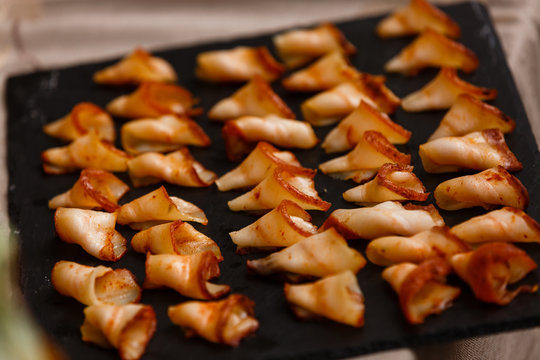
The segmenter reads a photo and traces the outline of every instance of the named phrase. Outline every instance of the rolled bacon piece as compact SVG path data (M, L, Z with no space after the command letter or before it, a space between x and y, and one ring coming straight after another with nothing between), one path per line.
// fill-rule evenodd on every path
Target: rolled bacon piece
M518 295L522 292L526 292L533 293L537 291L539 285L522 285L513 290L508 290L507 285L517 282L523 278L531 271L537 268L537 264L522 250L509 243L505 243L496 242L482 245L474 251L455 255L450 258L451 265L455 271L463 280L469 284L477 299L486 302L501 305L507 305Z
M425 261L418 265L410 263L403 263L391 266L384 270L382 274L383 279L389 283L399 296L400 304L401 309L408 321L412 324L419 324L423 323L426 317L432 314L438 314L450 307L452 302L461 292L460 288L453 287L445 284L446 277L451 271L450 265L444 260L440 258L434 258Z
M232 294L225 299L217 301L189 301L174 306L170 306L168 310L168 316L173 323L182 327L186 336L189 337L196 335L200 336L212 342L219 343L235 347L239 345L240 341L254 332L258 329L259 324L257 320L254 316L254 302L244 295L236 294Z
M138 302L141 297L141 289L137 283L134 275L128 269L114 269L100 265L95 267L84 265L69 261L59 261L54 265L51 275L51 281L56 290L63 295L72 297L86 305L114 304L119 305Z

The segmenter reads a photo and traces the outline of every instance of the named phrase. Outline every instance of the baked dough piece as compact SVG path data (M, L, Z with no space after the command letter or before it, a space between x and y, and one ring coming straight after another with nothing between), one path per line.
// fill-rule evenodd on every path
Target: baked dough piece
M40 154L43 162L43 169L45 173L52 174L62 174L77 171L78 169L89 168L100 169L115 172L122 172L127 170L127 162L132 157L128 154L116 148L110 143L99 138L95 132L92 131L87 134L75 140L66 146L47 149Z
M60 239L68 243L74 243L79 245L89 254L99 259L109 261L117 261L124 255L127 249L126 244L126 240L120 233L115 230L116 219L117 217L116 213L109 213L90 210L71 208L64 208L60 207L55 212L54 219L56 231Z
M451 232L449 227L444 226L437 226L427 230L423 231L409 237L397 236L386 236L375 239L369 243L366 249L366 256L372 263L382 266L389 266L405 262L415 263L417 264L434 257L448 257L455 254L469 251L470 247L459 238Z
M495 107L485 103L467 94L460 94L455 103L445 115L442 120L439 126L430 137L428 142L442 137L453 136L462 136L476 131L480 131L488 129L497 129L506 134L511 133L515 128L515 121L503 113Z
M118 62L95 73L93 77L94 82L99 84L114 85L134 85L149 81L160 82L174 82L178 79L176 73L170 64L165 60L161 58L153 56L142 48L137 48L130 54Z
M400 152L378 131L371 131L369 130L364 132L358 143L352 151L345 155L325 162L319 165L319 169L324 173L340 179L351 179L357 182L363 182L368 180L375 176L379 168L387 163L393 163L403 165L409 165L411 157Z
M463 280L469 284L477 299L486 302L501 305L507 305L518 295L522 292L534 293L538 289L538 285L522 285L513 290L508 290L507 285L515 283L522 279L531 271L537 268L537 264L522 250L509 243L505 243L496 242L482 245L474 251L455 255L449 259L454 270Z
M296 157L292 152L284 151L280 151L269 143L262 141L257 143L257 145L253 151L244 159L240 165L223 175L215 181L217 186L220 191L225 191L254 186L261 182L267 175L272 173L276 167L293 168L302 168Z
M421 70L427 67L450 67L459 69L467 73L474 71L478 67L479 63L477 56L469 49L463 45L452 40L430 29L427 29L399 53L385 64L385 70L388 72L398 72L407 75L415 75Z
M498 242L540 242L540 226L536 221L521 210L510 207L505 207L501 209L492 211L486 214L475 217L452 227L451 232L460 238L469 243Z
M444 137L433 140L419 146L419 154L425 171L429 173L438 173L453 172L471 169L474 170L483 170L497 166L501 166L510 171L521 171L522 165L508 147L505 141L503 133L498 129L487 129L480 131L471 133L461 137Z
M362 185L357 186L344 192L343 197L346 201L355 202L360 204L367 205L389 201L404 201L408 200L421 201L426 201L429 195L422 183L412 171L413 167L408 165L392 164L385 164L378 170L376 178Z
M333 52L324 56L306 68L297 71L282 80L282 84L284 88L291 91L310 92L326 90L336 86L343 82L355 77L359 74L358 70L353 67L342 53L338 52Z
M278 63L272 56L266 47L248 47L241 46L231 49L204 52L197 55L197 66L195 70L196 76L200 79L213 82L242 82L247 81L257 75L270 82L274 81L282 75L285 69L282 64Z
M183 146L190 145L206 147L210 145L211 141L202 128L192 120L184 116L166 115L156 118L140 119L131 121L124 124L121 129L121 138L123 147L129 154L137 154L145 152L167 152L177 150Z
M225 141L226 151L230 160L239 160L243 155L250 153L259 141L266 141L278 146L289 148L294 148L309 149L314 147L319 141L313 129L309 123L302 121L281 118L275 115L269 115L262 118L261 117L247 116L229 121L225 124L222 130L222 135Z
M294 285L286 283L284 287L285 296L296 316L302 319L307 319L320 316L355 327L362 327L364 324L364 315L365 311L364 298L356 277L353 272L348 270L341 273L329 276L312 283Z
M287 247L317 233L317 227L311 223L311 216L298 205L294 202L289 200L283 200L277 207L253 223L237 231L229 233L232 240L237 246L237 253L245 251L247 249L272 249L278 247Z
M161 254L157 255L152 255L148 252L145 264L145 270L146 276L143 285L143 289L154 289L164 287L169 287L184 296L199 299L215 299L221 297L230 291L229 285L219 285L208 282L208 280L219 277L220 273L217 257L210 250L205 252L188 255Z
M66 141L72 141L86 134L91 130L95 131L99 138L113 142L116 136L114 123L109 114L96 105L88 102L81 102L73 107L69 114L61 118L43 126L43 131L48 135Z
M229 209L234 211L266 210L275 208L280 204L282 200L290 200L295 202L304 209L309 210L319 210L326 211L332 205L320 198L314 186L314 181L315 171L308 169L300 168L294 169L277 167L273 172L269 174L254 188L250 191L228 202Z
M315 95L302 103L301 108L304 118L314 126L325 126L337 122L349 114L363 101L368 103L382 112L389 114L394 113L396 109L400 104L400 99L388 88L384 84L387 79L383 76L376 76L365 73L362 73L330 89Z
M131 241L131 245L134 251L142 253L164 254L190 255L207 251L213 252L219 262L223 260L219 246L213 240L197 230L189 223L178 220L176 221L154 226L145 230L141 231L134 235Z
M510 174L503 167L499 166L473 175L464 176L448 180L438 185L434 191L434 196L437 204L441 209L448 210L456 210L478 206L482 206L487 210L492 209L500 205L514 207L523 210L528 206L529 198L527 190L519 180L514 176Z
M428 230L434 226L444 226L444 220L433 205L423 206L408 204L404 206L398 202L388 201L371 207L367 207L352 209L338 209L332 212L320 229L323 230L334 227L347 239L373 239L384 236L395 235L410 236L423 231Z
M265 258L247 261L247 265L248 269L260 275L268 275L281 273L305 276L323 277L336 274L348 270L356 273L366 265L366 261L362 254L349 246L344 238L335 230L335 229L331 228L323 232L306 238L278 252L273 253Z
M412 324L418 324L423 323L425 318L432 314L438 314L450 307L452 302L461 292L460 288L453 287L445 284L446 277L451 271L450 265L444 260L440 258L434 258L425 261L418 265L410 263L403 263L389 267L383 271L382 276L389 283L399 296L400 304L401 309L408 321Z
M148 152L137 156L128 162L128 167L129 175L135 187L145 186L163 181L180 186L197 187L206 187L211 185L217 177L215 173L207 169L200 163L194 159L190 153L188 148L185 147L166 155L154 152Z
M93 305L84 309L85 318L81 328L82 340L86 342L91 342L103 347L113 347L117 349L122 360L136 360L141 358L145 351L147 345L154 334L156 329L156 316L152 307L148 305L136 304L128 304L124 305Z
M416 112L430 110L440 110L450 108L461 94L467 94L474 98L482 100L491 100L495 98L498 90L479 87L460 79L455 68L451 68L443 67L435 78L423 87L415 92L411 93L402 100L402 106L405 111L412 112Z
M114 99L108 103L106 108L108 112L115 116L126 118L155 118L163 115L172 114L180 116L195 116L202 113L202 109L192 107L198 102L189 91L182 87L177 85L152 82L144 82L135 91L127 95L122 95Z
M258 75L256 75L246 84L229 97L221 100L210 109L207 115L209 119L220 121L226 121L248 115L262 117L273 114L281 117L294 119L295 115L287 105L272 89L268 82Z
M383 38L399 37L421 33L427 29L431 29L452 38L458 38L460 35L460 26L443 12L425 0L411 0L408 5L397 10L388 16L381 20L377 26L376 31L379 36Z
M78 180L71 189L54 197L49 201L48 205L50 209L55 209L59 207L70 207L86 209L103 209L110 212L114 211L119 207L117 204L118 200L129 191L129 186L112 174L103 170L91 169L83 169Z
M63 295L71 297L86 305L113 304L119 305L138 302L141 297L141 289L138 285L134 275L128 269L114 269L100 265L95 267L83 265L69 261L59 261L54 265L51 275L51 281L56 290Z
M294 68L302 65L316 58L331 52L336 51L349 55L354 54L356 50L355 46L348 41L340 30L332 23L327 22L311 29L298 29L285 32L277 35L273 37L273 42L280 57L288 68Z
M186 336L189 337L196 335L200 336L211 342L224 344L235 347L239 345L240 341L244 338L255 332L258 328L259 324L254 315L254 302L246 296L238 294L232 294L225 299L217 301L188 301L168 308L168 316L173 323L182 327Z
M371 130L377 131L381 133L393 144L404 144L408 142L412 133L391 120L388 116L366 102L362 101L358 107L332 130L328 134L321 145L324 150L328 153L347 151L352 148L362 139L364 132Z
M118 218L118 223L122 225L128 225L134 229L140 230L164 223L178 220L198 222L207 225L208 221L203 210L195 205L177 197L169 196L165 187L161 187L128 203L124 204L117 210Z

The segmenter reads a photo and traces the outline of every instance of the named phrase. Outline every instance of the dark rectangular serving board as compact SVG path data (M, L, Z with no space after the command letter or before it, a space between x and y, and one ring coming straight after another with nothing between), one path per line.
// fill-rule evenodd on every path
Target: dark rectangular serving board
M540 325L540 293L520 296L507 307L484 304L476 300L466 285L453 275L449 280L464 290L452 308L437 316L429 317L423 325L412 326L407 323L400 311L396 294L380 277L382 268L369 264L358 273L358 281L366 297L365 327L358 329L325 320L304 322L297 320L289 310L282 292L282 284L276 281L247 274L245 260L262 254L238 255L227 233L242 228L257 219L253 216L229 211L225 203L242 192L219 192L215 186L197 189L166 185L169 193L195 203L206 212L210 224L195 227L219 243L226 260L220 264L222 275L216 282L230 284L233 292L245 294L254 300L256 316L260 322L260 329L234 349L210 343L199 338L185 339L180 329L168 321L166 307L187 300L171 290L145 291L141 302L154 305L158 320L157 331L146 351L143 359L203 359L217 357L235 359L309 358L314 359L338 358L401 347L409 347ZM55 234L52 211L46 205L50 198L70 188L79 174L52 176L42 173L40 155L43 150L61 144L40 131L43 125L64 115L78 102L91 101L103 107L116 96L129 92L131 88L110 88L92 84L92 74L115 60L44 71L10 78L7 83L6 100L8 115L9 216L20 245L20 285L31 310L40 325L72 357L78 359L117 359L117 352L81 342L79 328L83 321L83 305L56 292L50 282L50 271L58 260L70 260L90 265L103 263L88 255L78 246L64 243ZM464 3L443 8L460 25L463 31L460 41L479 55L480 67L475 72L462 78L482 86L496 88L500 93L493 103L518 123L515 132L507 136L508 144L525 166L517 175L530 192L531 202L528 212L534 219L540 219L538 156L538 150L527 117L487 11L479 3ZM223 42L174 49L156 53L169 61L178 72L181 84L200 98L202 107L206 110L240 86L203 83L194 77L195 56L202 51L229 48L240 45L252 46L267 45L272 51L271 34ZM337 25L359 50L350 60L360 71L381 74L385 62L413 39L380 40L374 32L378 17L342 22ZM439 111L409 114L399 109L392 119L413 132L412 140L400 149L411 154L415 172L431 192L442 181L462 174L430 175L423 171L417 151L437 126L445 112ZM204 115L196 118L214 142L209 149L192 148L193 156L220 176L237 165L226 160L220 124L210 122ZM355 185L351 182L339 181L318 173L315 182L321 197L334 204L328 213L312 212L314 223L319 226L333 209L355 207L342 199L341 192ZM430 68L414 78L388 74L388 85L400 98L419 88L433 78L438 71ZM144 255L129 251L119 262L105 265L131 269L141 284L144 277ZM294 151L304 166L313 168L330 157L317 147L306 151ZM289 94L276 82L275 88L300 118L299 104L311 94ZM440 211L449 226L483 212L475 209L452 212ZM151 186L130 191L122 201L127 202L156 188ZM540 262L539 244L523 245L536 262ZM539 283L540 269L526 277L525 282ZM129 241L135 232L119 225L119 229ZM349 241L352 246L364 251L366 241ZM315 129L322 140L330 127ZM128 182L126 173L119 175Z

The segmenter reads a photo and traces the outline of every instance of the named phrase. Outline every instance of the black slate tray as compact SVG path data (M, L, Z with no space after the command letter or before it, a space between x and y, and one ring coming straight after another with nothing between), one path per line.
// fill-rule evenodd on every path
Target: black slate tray
M366 303L365 327L358 329L324 320L305 322L295 319L287 307L279 282L246 274L245 260L259 255L238 256L227 234L254 221L255 217L229 211L225 202L241 194L237 192L220 193L215 186L205 189L192 189L166 185L169 193L195 203L204 209L209 219L208 226L195 226L219 243L225 258L219 283L231 284L233 292L246 294L256 302L256 315L260 322L260 329L235 349L209 343L199 338L185 339L180 329L172 324L166 316L167 307L187 299L169 290L145 291L141 302L153 305L158 316L158 328L146 351L144 359L199 359L216 357L242 359L299 358L321 359L344 357L394 348L415 346L540 325L540 293L520 296L506 308L477 302L468 287L454 276L449 281L461 287L463 292L453 307L439 316L429 317L423 325L409 326L400 312L396 295L380 277L382 268L369 264L357 275L365 295ZM83 306L74 300L59 295L50 284L50 272L56 262L63 259L93 265L101 264L77 246L64 243L55 235L52 211L47 208L47 200L72 186L79 174L48 176L41 171L40 152L61 143L42 134L41 128L44 124L62 116L80 101L92 101L103 107L110 99L132 90L96 86L91 81L92 73L116 60L45 71L10 78L7 83L6 100L8 116L9 213L13 231L20 239L20 286L35 318L71 357L78 359L116 359L115 350L107 350L81 342L79 328L83 321ZM535 185L539 183L538 151L527 117L487 11L479 3L464 3L443 8L461 26L463 33L460 41L477 53L481 64L478 70L462 78L482 86L498 88L499 95L493 103L517 122L516 131L507 137L508 144L524 165L524 170L517 175L530 191L531 203L528 212L533 218L540 219L540 195ZM207 110L220 99L232 93L239 86L207 84L199 81L193 75L196 54L207 50L228 48L239 45L271 45L271 34L232 41L180 48L157 53L173 64L180 76L180 83L200 98L202 107ZM380 40L373 32L379 17L342 22L337 25L359 50L350 60L361 72L383 73L383 63L409 43L411 39ZM439 182L457 175L429 175L424 173L417 154L418 145L424 142L437 126L444 112L409 114L399 110L392 118L414 133L410 143L400 149L411 154L416 173L431 192ZM225 158L220 124L210 123L204 115L197 119L214 142L210 149L192 149L193 156L220 175L236 166ZM330 210L354 207L341 199L341 192L353 186L352 182L338 181L317 173L316 186L322 197L334 204ZM412 78L389 74L388 85L400 97L419 88L435 76L436 70L431 68ZM108 266L130 268L141 283L144 277L144 256L130 250L122 260ZM319 163L330 158L319 147L308 151L294 151L304 166L316 168ZM442 213L449 226L483 212L477 209ZM287 93L277 84L276 90L300 117L299 105L308 95ZM157 187L153 186L130 191L123 201L129 201ZM540 263L540 248L536 244L523 246L536 261ZM315 223L320 226L329 213L312 212ZM538 269L524 280L538 284L540 273ZM363 251L366 242L352 240L350 244ZM130 240L133 231L119 226L120 231ZM317 128L317 134L321 140L330 128Z

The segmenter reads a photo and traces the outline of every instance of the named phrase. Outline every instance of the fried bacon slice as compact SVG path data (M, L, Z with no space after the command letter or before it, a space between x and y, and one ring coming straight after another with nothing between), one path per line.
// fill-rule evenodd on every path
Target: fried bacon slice
M438 314L450 307L454 299L461 293L460 289L452 286L446 285L446 277L451 271L450 265L444 260L440 258L433 258L425 261L418 265L410 263L403 263L391 266L384 270L382 274L383 279L389 283L399 296L401 310L410 324L419 324L423 323L426 317L432 314Z
M206 81L217 82L242 82L247 81L258 75L270 83L281 76L285 70L284 66L274 59L266 47L248 47L240 46L232 49L221 50L204 52L197 55L195 73L198 78Z
M311 125L307 122L290 119L285 119L272 114L264 117L247 116L229 121L223 126L222 133L225 143L228 158L233 161L239 159L253 150L253 149L259 141L265 141L281 147L308 149L313 148L319 141Z
M297 29L284 32L273 37L273 42L280 57L288 68L293 68L301 66L316 58L335 51L348 55L354 54L356 50L355 46L348 41L340 30L333 23L325 22L314 28L308 29Z
M404 144L408 142L412 133L391 120L388 116L366 102L362 101L358 107L332 130L328 134L321 145L327 153L340 152L353 148L362 138L365 131L372 130L382 133L392 144Z
M201 113L202 109L192 107L198 102L187 89L177 85L152 82L144 82L131 94L119 96L108 103L106 108L108 112L115 116L126 118L155 118L164 115L172 114L179 116L195 116Z
M285 118L294 119L296 116L283 100L272 89L268 82L258 75L256 75L246 84L229 97L221 100L210 109L208 113L208 118L217 121L225 121L238 118L244 116L255 116L262 117L273 114Z
M78 169L89 168L100 169L115 172L122 172L127 170L127 162L132 157L128 154L116 148L110 143L99 138L95 132L92 131L87 134L75 140L66 146L53 148L45 150L41 154L44 172L48 174L62 174L77 171Z
M207 225L208 221L203 210L195 205L177 197L169 196L165 187L161 187L128 203L124 204L117 210L118 218L118 223L122 225L128 225L134 229L140 230L164 223L178 220L198 222Z
M311 92L327 90L336 86L343 82L355 77L359 74L359 71L353 67L342 53L338 52L333 52L324 56L306 68L295 72L282 80L282 86L289 91Z
M356 274L362 268L366 265L366 261L362 254L349 246L346 241L333 227L322 232L304 239L278 252L273 253L265 258L247 261L247 265L248 269L259 275L270 275L278 273L285 273L286 276L290 274L304 276L323 277L340 273L344 271L349 270Z
M362 327L364 323L364 315L365 311L364 298L356 277L353 272L348 270L338 274L329 276L312 283L295 285L286 283L284 287L285 296L290 305L292 310L296 316L302 319L307 319L320 316L355 327Z
M410 155L403 154L392 145L381 132L368 130L364 132L361 138L352 151L345 155L325 162L319 165L319 169L324 173L340 179L351 179L357 182L363 182L368 180L375 176L379 168L387 163L391 163L403 165L409 165L411 159Z
M426 0L411 0L408 5L397 10L388 16L381 20L377 26L376 31L379 36L383 38L388 38L412 35L421 33L427 29L431 29L437 32L452 38L459 38L461 30L458 24L443 12L431 4Z
M137 154L145 152L167 152L177 150L183 146L190 145L205 147L211 145L211 140L200 126L192 120L185 116L165 115L157 118L140 119L127 122L121 127L121 138L123 147L129 154Z
M480 131L471 133L461 137L444 137L433 140L419 146L419 154L425 171L429 173L440 173L461 171L469 169L478 170L483 170L497 166L501 166L510 171L521 171L522 165L508 147L505 141L503 133L498 129L487 129Z
M497 167L483 171L474 175L464 176L448 180L438 185L434 191L434 195L437 205L444 210L456 210L478 206L482 206L484 209L489 210L501 205L513 207L523 210L528 206L529 200L528 191L516 177L510 174L501 165Z
M56 290L62 295L71 297L86 305L115 304L119 305L138 302L141 297L141 289L138 285L134 275L128 269L114 269L100 265L95 267L83 265L75 262L67 261L59 261L54 265L51 275L51 281Z
M216 299L228 293L230 289L229 285L214 284L207 281L219 277L220 273L217 256L211 251L205 251L205 252L188 255L164 254L152 255L148 252L145 264L145 269L146 277L143 284L143 289L154 289L164 287L168 287L187 297L198 299Z
M136 360L142 357L146 349L147 344L155 333L157 321L155 313L151 305L134 304L116 305L104 304L88 306L84 310L85 318L81 328L82 340L86 342L91 342L99 346L107 348L112 347L117 349L122 360Z
M190 255L207 251L211 251L216 257L219 262L223 260L219 246L213 240L197 230L189 223L178 220L176 221L154 226L145 230L141 231L134 235L131 241L131 245L134 251L142 253L164 254Z
M366 205L388 201L404 201L408 200L421 201L426 201L429 195L422 183L413 172L413 167L409 165L393 164L385 164L378 170L376 178L362 185L357 186L344 192L342 197L347 201L354 202Z
M68 243L74 243L79 245L89 254L99 259L107 261L117 261L127 252L126 240L120 233L115 230L116 219L117 217L116 213L109 213L83 209L69 208L65 208L59 207L55 212L54 218L56 231L60 239Z
M240 165L223 175L215 181L217 186L220 191L226 191L234 189L244 188L254 186L261 182L267 175L272 173L276 167L293 168L303 168L294 154L288 151L280 151L269 143L262 141L257 143L257 145L253 151L244 159Z
M337 122L351 113L361 102L365 101L380 111L388 114L394 113L401 101L384 83L386 79L384 76L376 76L365 73L361 73L348 81L343 82L336 86L313 96L302 103L301 108L304 118L314 126L326 126Z
M118 200L129 191L129 186L112 174L103 170L93 169L83 169L78 180L71 189L54 197L49 201L48 205L50 209L55 209L59 207L70 207L86 209L103 209L110 212L114 211L119 207L117 204Z
M418 264L428 259L435 257L448 257L455 254L469 251L470 247L462 240L452 233L447 226L436 226L428 230L423 231L409 237L399 236L388 236L377 238L370 242L366 249L366 256L372 263L382 266L389 266L405 262L415 263Z
M309 210L317 210L326 211L332 205L320 198L314 186L314 181L315 171L303 168L287 168L277 167L273 172L269 174L254 188L250 191L228 202L229 210L236 211L264 210L276 208L283 200L287 199L295 202L304 209Z
M66 141L72 141L86 134L92 130L96 133L98 137L108 141L113 142L116 136L114 123L109 114L96 105L89 102L81 102L73 107L69 114L59 119L47 124L43 127L43 131L48 135Z
M278 247L287 247L317 233L317 227L311 223L311 216L298 205L294 202L289 200L283 200L277 207L253 223L237 231L229 233L232 240L237 246L237 253L241 252L247 249L272 249Z
M148 152L137 156L128 162L128 167L129 175L135 187L145 186L163 181L181 186L196 187L206 187L211 185L217 177L215 173L207 169L200 163L193 158L188 148L185 147L166 155L154 152Z
M504 207L501 209L492 211L486 214L475 217L452 227L451 232L460 238L469 243L498 242L540 242L540 227L539 223L521 210L510 207Z
M481 100L491 100L495 98L498 90L478 87L459 78L456 69L444 67L433 80L420 89L403 98L402 102L402 106L405 111L412 112L417 112L431 110L438 110L447 109L456 103L457 99L460 95L466 94L474 98Z
M217 301L188 301L168 308L168 315L171 321L175 324L181 326L186 337L197 335L215 343L219 343L235 347L239 345L240 341L244 338L255 332L258 328L259 324L257 320L254 316L254 309L255 303L245 295L237 294L231 294L227 298Z
M395 235L410 236L423 231L428 230L434 226L444 226L444 220L433 205L423 206L408 204L404 206L398 202L388 201L371 207L367 207L352 209L338 209L332 212L320 229L323 230L334 227L347 239L373 239L385 236Z
M95 83L109 85L136 85L141 83L150 81L155 82L175 82L177 78L176 72L168 62L162 58L154 56L142 48L136 48L133 52L118 62L95 73L93 79Z
M468 74L473 71L478 67L479 63L477 56L469 49L463 45L448 38L430 29L427 29L399 53L385 64L385 70L388 72L397 72L406 75L415 75L421 70L427 67L448 67L460 69Z
M521 280L531 271L537 268L537 264L522 250L509 243L495 242L482 245L474 251L455 255L449 259L454 270L463 280L469 284L477 299L486 302L501 305L507 305L518 295L522 292L534 293L538 290L538 285L522 285L513 290L508 290L507 285L512 284Z
M456 102L444 116L439 126L431 136L428 141L434 140L438 138L450 136L462 136L472 132L490 129L498 129L505 134L511 133L515 128L515 121L503 113L495 107L487 104L467 94L462 94L457 97Z

